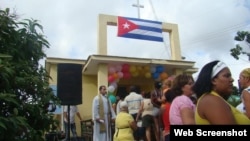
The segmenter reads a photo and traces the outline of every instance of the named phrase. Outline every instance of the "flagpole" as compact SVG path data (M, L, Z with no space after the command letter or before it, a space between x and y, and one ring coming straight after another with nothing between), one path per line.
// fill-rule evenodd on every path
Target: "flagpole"
M142 5L140 5L139 0L137 0L137 4L134 4L131 6L136 7L137 7L138 14L138 18L140 18L140 8L144 8L144 6Z

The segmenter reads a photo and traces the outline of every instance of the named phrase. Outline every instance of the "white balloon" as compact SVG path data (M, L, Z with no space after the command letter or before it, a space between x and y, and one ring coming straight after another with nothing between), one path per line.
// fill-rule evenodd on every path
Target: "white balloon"
M117 82L115 82L117 81L113 82L109 85L111 86L114 86L115 90L117 87Z
M108 92L109 92L113 93L115 91L115 87L112 85L111 84L108 88Z

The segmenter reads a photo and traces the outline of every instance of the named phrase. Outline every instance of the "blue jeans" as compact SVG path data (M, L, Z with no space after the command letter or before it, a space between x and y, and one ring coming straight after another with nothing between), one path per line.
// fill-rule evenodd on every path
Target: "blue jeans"
M78 141L77 136L76 127L75 123L70 123L70 128L74 138L74 141ZM70 136L69 134L68 136L68 123L64 122L65 132L66 137L65 135L65 141L69 140Z

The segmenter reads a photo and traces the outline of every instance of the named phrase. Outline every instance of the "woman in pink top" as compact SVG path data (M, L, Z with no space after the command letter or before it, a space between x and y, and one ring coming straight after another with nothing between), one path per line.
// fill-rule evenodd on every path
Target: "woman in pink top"
M172 102L170 107L169 116L170 124L173 125L193 124L195 124L194 114L195 110L195 106L190 98L193 93L192 88L194 81L192 76L184 74L180 74L182 75L179 75L174 79L172 89L174 92L176 96Z

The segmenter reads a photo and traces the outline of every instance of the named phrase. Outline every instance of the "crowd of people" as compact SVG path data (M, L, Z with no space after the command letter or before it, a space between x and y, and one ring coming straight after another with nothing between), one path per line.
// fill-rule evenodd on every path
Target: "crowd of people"
M233 79L229 68L222 62L217 60L208 63L201 69L196 80L191 75L185 74L180 74L166 79L161 82L155 82L153 90L148 92L139 90L134 85L130 85L128 94L122 94L116 105L116 108L113 108L111 103L107 96L107 88L103 85L99 87L99 94L93 98L92 113L92 119L94 123L93 132L93 141L129 141L170 141L170 125L239 125L250 124L250 68L243 69L239 76L239 84L241 92L241 99L242 103L235 107L228 103L227 100L233 91ZM114 131L112 131L112 123L114 123Z

